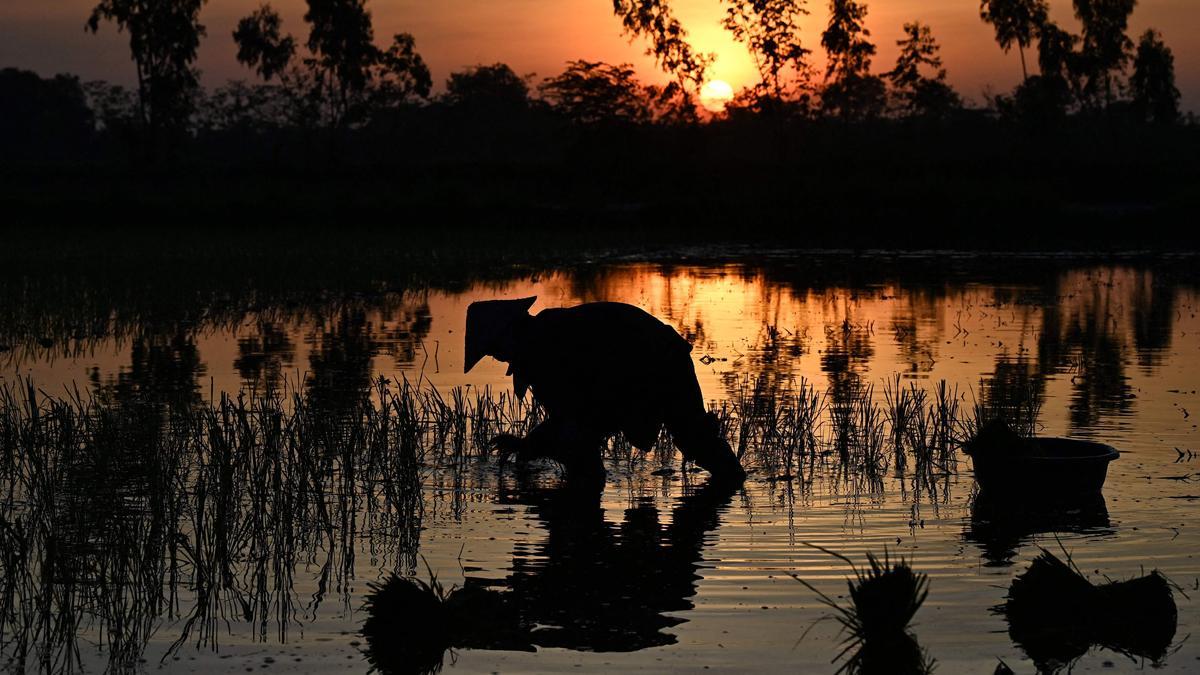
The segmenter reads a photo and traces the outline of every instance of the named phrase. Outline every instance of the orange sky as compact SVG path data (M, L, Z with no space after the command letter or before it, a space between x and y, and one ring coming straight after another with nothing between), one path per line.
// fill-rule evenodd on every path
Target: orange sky
M543 77L560 71L564 61L574 58L636 63L646 80L660 78L639 43L629 45L605 0L370 0L378 42L383 43L396 31L412 32L438 83L453 70L475 63L507 62L520 73ZM94 0L6 0L0 4L0 65L27 68L46 74L65 71L79 74L86 79L132 80L126 41L111 27L104 27L98 37L83 33L83 23ZM943 56L952 84L964 95L979 103L985 90L1007 91L1021 77L1017 53L1004 55L995 44L990 27L979 21L977 0L876 0L869 2L868 25L879 48L875 71L891 68L903 22L918 19L930 25L943 46ZM1161 30L1175 53L1177 74L1186 109L1195 109L1200 101L1200 4L1195 0L1141 0L1132 18L1131 33L1135 36L1151 25ZM736 89L753 81L753 67L743 48L732 42L718 24L723 11L721 0L675 0L676 9L698 48L718 54L712 77L729 81ZM237 19L255 9L259 0L209 0L201 16L209 32L202 46L200 63L207 85L250 75L236 63L230 34ZM811 2L804 42L815 51L814 64L820 67L819 33L826 19L826 2ZM287 30L304 37L304 0L274 0L273 5L283 13ZM1051 0L1053 18L1075 29L1070 0Z

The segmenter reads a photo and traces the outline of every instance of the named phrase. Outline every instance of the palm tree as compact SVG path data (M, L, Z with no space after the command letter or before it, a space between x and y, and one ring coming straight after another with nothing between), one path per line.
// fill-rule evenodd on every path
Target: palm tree
M995 30L997 42L1004 52L1008 52L1014 43L1018 46L1024 79L1028 80L1028 73L1024 51L1026 47L1030 46L1037 33L1037 28L1047 21L1048 15L1047 0L981 0L980 17L986 22L992 24Z

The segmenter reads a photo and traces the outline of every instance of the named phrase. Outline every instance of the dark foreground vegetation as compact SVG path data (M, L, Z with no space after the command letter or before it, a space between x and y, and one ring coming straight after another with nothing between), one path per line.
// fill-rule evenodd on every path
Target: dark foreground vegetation
M69 671L79 667L84 642L97 641L115 672L138 667L163 617L178 631L163 661L185 648L215 648L228 622L247 621L256 641L284 640L304 627L293 577L306 565L319 571L323 589L304 609L314 613L322 602L352 602L356 546L367 545L381 567L410 576L416 573L424 513L433 492L461 507L465 483L498 471L490 440L499 433L525 433L542 419L541 408L506 394L377 378L366 388L317 374L299 383L202 402L194 390L146 386L131 379L87 393L47 394L28 380L0 386L0 656L9 668ZM847 496L879 492L889 471L909 486L916 502L947 493L964 435L1007 406L992 394L968 409L965 395L942 382L931 390L890 383L885 406L866 389L819 391L804 381L783 388L765 378L746 381L738 398L716 408L724 434L757 476L806 493L818 485ZM662 612L687 609L705 536L718 525L717 510L734 495L732 485L696 493L678 509L662 555L616 559L575 587L559 588L561 577L513 578L511 596L459 594L475 611L512 612L524 623L494 622L492 631L470 635L474 648L529 648L534 645L603 650L670 644ZM909 574L896 590L890 572L874 565L857 587L880 598L859 597L846 625L862 627L866 645L900 637L924 597L924 581ZM658 473L675 472L675 448L664 433L652 456L637 452L619 436L606 442L605 460L628 476L658 465ZM560 526L580 539L583 556L599 534L580 529L581 509L599 494L576 488L540 506L553 531ZM424 643L397 643L404 630L377 648L374 659L409 659ZM630 602L596 619L614 597L646 599L655 588L662 604ZM553 614L561 632L521 633ZM411 624L415 617L395 609L378 621ZM908 595L894 609L880 610L897 590ZM647 560L660 560L663 569L652 574L644 569ZM595 607L579 599L590 588ZM594 629L599 619L614 632ZM913 641L912 657L925 660Z
M110 670L125 672L152 657L166 661L186 649L216 649L227 626L245 624L254 642L288 641L323 604L355 604L356 555L367 549L386 580L370 586L362 629L369 661L385 672L437 672L448 648L531 650L548 647L593 651L627 651L674 643L663 629L678 624L691 603L703 549L738 487L718 480L694 491L692 471L678 464L670 437L663 433L652 453L637 453L619 434L605 442L605 462L622 477L679 475L686 492L664 528L644 506L626 513L642 536L619 540L604 522L597 485L548 487L528 467L499 467L491 440L497 433L525 433L543 418L540 407L502 392L376 378L365 386L316 373L302 381L202 401L193 389L149 386L137 376L84 392L46 393L26 379L0 387L0 658L13 670L73 671L82 664L89 641L101 645ZM915 524L927 502L937 513L962 469L958 450L993 419L1033 429L1037 392L1021 384L986 383L973 395L941 382L926 387L895 377L877 397L871 387L838 387L819 392L811 383L766 376L745 379L733 397L713 409L753 480L801 495L832 494L855 500L884 491L885 480L896 480L911 497ZM546 568L518 568L501 581L469 577L461 590L417 579L423 524L430 509L458 511L476 484L493 485L502 503L530 504L550 529L544 545ZM929 590L928 578L885 552L849 579L849 599L839 602L811 585L845 629L840 672L930 673L935 662L909 629ZM1079 650L1061 653L1068 664L1094 641L1160 661L1173 637L1175 618L1171 592L1159 576L1096 588L1059 562L1070 583L1049 579L1066 594L1060 610L1072 615L1084 598L1105 609L1123 587L1132 599L1149 583L1148 615L1162 616L1149 647L1077 625ZM1037 562L1011 589L1008 610L1015 640L1037 659L1038 643L1021 629L1022 616L1042 614ZM321 579L319 592L307 600L294 586L309 574ZM1165 615L1152 603L1171 605Z
M1044 549L1027 570L1013 580L1004 604L997 608L1007 619L1011 638L1028 653L1042 673L1070 669L1071 664L1094 645L1102 645L1115 652L1160 661L1172 647L1177 625L1177 609L1173 591L1185 592L1156 570L1136 578L1093 584L1068 555L1065 562Z
M1026 77L1018 88L973 107L948 85L934 32L918 20L906 25L899 58L890 70L872 69L875 47L862 23L867 7L853 0L830 0L828 25L818 39L830 66L820 74L808 62L817 37L801 35L796 19L808 11L805 2L727 0L725 28L755 56L760 78L714 114L697 105L711 56L695 52L666 2L614 2L614 11L627 34L642 39L670 79L667 85L644 85L630 66L572 60L562 73L537 81L497 62L454 72L438 93L413 36L401 33L379 47L365 0L311 0L306 18L308 38L293 36L266 4L241 21L232 37L238 58L259 80L203 90L194 61L205 34L200 18L203 0L171 0L149 9L123 0L104 0L87 23L94 32L112 24L128 33L138 86L133 89L61 75L48 79L13 69L0 71L1 204L6 222L27 230L53 225L214 228L281 226L307 233L372 227L412 234L509 228L527 234L609 232L615 242L630 233L672 241L747 241L829 246L1110 249L1193 245L1195 234L1177 227L1200 208L1194 186L1200 174L1200 128L1180 112L1173 54L1158 32L1125 35L1134 2L1073 3L1084 30L1075 36L1053 23L1039 0L985 0L980 11L1003 49L1018 48ZM1024 57L1036 50L1036 75Z
M795 574L790 575L818 595L823 604L830 608L846 634L839 659L850 655L838 670L838 675L870 675L874 673L894 673L906 675L928 675L936 670L936 663L908 629L911 622L929 594L929 580L926 574L916 572L903 557L894 563L885 547L882 561L868 551L867 565L860 569L849 558L830 550L809 544L815 548L832 555L849 565L856 578L847 580L850 602L844 606Z

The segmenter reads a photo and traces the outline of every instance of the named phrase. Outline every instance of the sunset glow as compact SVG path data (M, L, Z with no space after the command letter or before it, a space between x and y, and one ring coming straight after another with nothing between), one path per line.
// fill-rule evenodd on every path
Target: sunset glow
M532 9L529 4L464 0L452 4L375 0L367 3L374 19L376 39L382 43L398 32L410 32L433 72L435 88L441 88L450 72L472 64L506 62L520 74L534 74L536 80L559 73L567 60L577 58L634 64L640 78L651 83L668 80L645 53L647 43L622 36L620 24L612 15L612 3L596 0L564 0ZM892 67L905 21L920 20L930 25L942 47L950 83L964 95L980 103L984 91L1004 92L1021 78L1020 58L1015 47L1005 54L995 43L993 29L980 20L978 3L943 0L909 0L905 2L870 2L865 23L878 50L873 66L879 72ZM80 30L95 0L48 0L44 2L9 2L0 7L0 62L50 75L60 72L78 73L86 80L103 79L128 85L133 83L127 36L108 26L86 40ZM1136 36L1149 27L1159 28L1176 55L1183 109L1193 109L1200 94L1200 77L1195 66L1200 60L1200 16L1192 3L1179 0L1142 0L1130 20L1129 33ZM729 82L735 92L757 80L750 54L719 25L725 6L717 0L677 0L672 5L696 49L716 56L708 76ZM199 65L206 86L217 86L230 79L253 79L253 74L236 62L231 32L249 5L235 0L209 0L200 15L208 36L201 42ZM803 45L813 51L809 59L820 79L825 61L819 38L828 18L827 2L812 2L801 24ZM276 0L272 4L284 18L284 30L304 36L304 0ZM1070 0L1050 0L1051 18L1074 32L1079 29ZM1036 70L1036 54L1027 49L1031 69Z
M1200 0L9 0L0 4L0 488L0 655L3 673L278 671L294 673L799 672L817 675L1131 671L1193 673L1200 662L1199 529L1195 527L1200 462L1200 229L1181 227L1200 212Z
M722 80L711 80L702 87L700 94L700 98L702 105L711 112L717 113L725 111L727 105L733 98L734 92L730 84Z

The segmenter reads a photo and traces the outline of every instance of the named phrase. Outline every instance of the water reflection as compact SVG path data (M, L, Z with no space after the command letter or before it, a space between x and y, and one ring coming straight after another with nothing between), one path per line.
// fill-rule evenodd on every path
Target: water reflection
M291 336L280 322L261 320L254 323L253 334L238 336L238 355L233 364L245 385L251 388L276 388L282 383L285 371L295 363L295 347Z
M367 604L370 610L364 626L370 663L384 673L429 672L439 669L446 649L517 649L556 648L594 652L627 652L676 643L677 636L663 631L688 619L670 614L691 609L705 544L719 525L721 513L728 507L737 489L722 481L689 490L672 510L669 524L661 522L659 510L649 501L628 508L621 523L607 521L595 483L578 484L567 481L548 486L527 478L512 490L500 490L500 504L527 505L547 530L542 542L514 549L510 574L501 580L467 576L464 587L450 592L438 606L422 612L418 593L410 580L394 578L374 591ZM431 613L444 615L442 635L413 627L429 623ZM442 646L429 651L430 644Z
M1068 431L1080 433L1118 424L1134 412L1138 394L1128 369L1135 364L1143 377L1154 377L1193 321L1193 275L1168 265L1120 266L1040 261L1002 263L925 260L901 262L886 257L837 265L837 260L817 258L791 264L776 260L709 266L631 264L602 265L478 285L468 290L297 295L269 289L235 288L208 296L209 310L153 303L154 287L113 293L108 322L101 320L95 293L82 299L84 305L15 302L6 306L11 320L0 325L0 377L33 370L46 390L69 389L84 367L102 386L147 365L147 359L176 358L203 394L254 386L279 386L284 375L297 366L322 389L347 393L378 375L422 374L447 385L468 383L448 366L460 361L462 307L474 299L538 294L549 307L595 300L631 301L670 323L693 344L696 359L707 357L701 383L710 399L733 394L739 376L773 373L788 377L803 375L830 392L839 406L852 399L861 388L896 373L969 385L1004 368L986 369L985 364L1022 360L1037 380L1069 383ZM486 372L471 383L504 386L502 373Z
M1093 583L1064 549L1065 560L1044 549L1027 570L1015 577L1009 588L1005 603L995 609L1007 620L1009 637L1034 661L1039 673L1071 672L1078 661L1093 648L1100 647L1132 659L1148 659L1152 667L1161 669L1173 646L1178 625L1178 610L1174 596L1180 589L1158 571L1125 580L1104 579Z
M658 509L651 503L641 503L627 509L620 525L605 521L598 493L583 494L566 485L550 489L531 487L504 498L530 504L547 529L546 539L529 550L514 551L512 573L499 586L510 590L523 618L535 629L532 634L534 645L592 651L630 651L673 643L678 638L661 630L687 620L666 614L691 609L705 543L718 526L720 513L729 506L736 489L728 483L713 482L691 490L673 507L669 523L661 523Z
M969 521L964 534L966 540L977 545L986 564L992 566L1005 566L1012 565L1022 546L1029 545L1038 534L1084 534L1092 536L1109 535L1115 532L1110 521L1106 500L1101 494L1091 495L1065 503L1052 497L1033 495L1023 495L1019 497L1004 497L979 493L972 502Z
M186 333L162 334L151 333L138 336L130 342L128 367L113 375L103 376L98 369L92 372L92 384L104 398L111 398L126 404L137 404L151 406L187 406L200 401L200 382L206 372L195 337Z
M1133 319L1134 345L1138 355L1138 364L1149 372L1161 365L1172 344L1174 323L1177 317L1177 308L1180 294L1178 286L1149 272L1144 271L1138 274L1133 301Z
M374 338L371 324L363 307L345 308L338 315L322 324L309 355L309 367L305 384L306 390L314 408L327 416L342 417L352 411L359 401L369 394L373 371L372 360L377 353L378 343Z

